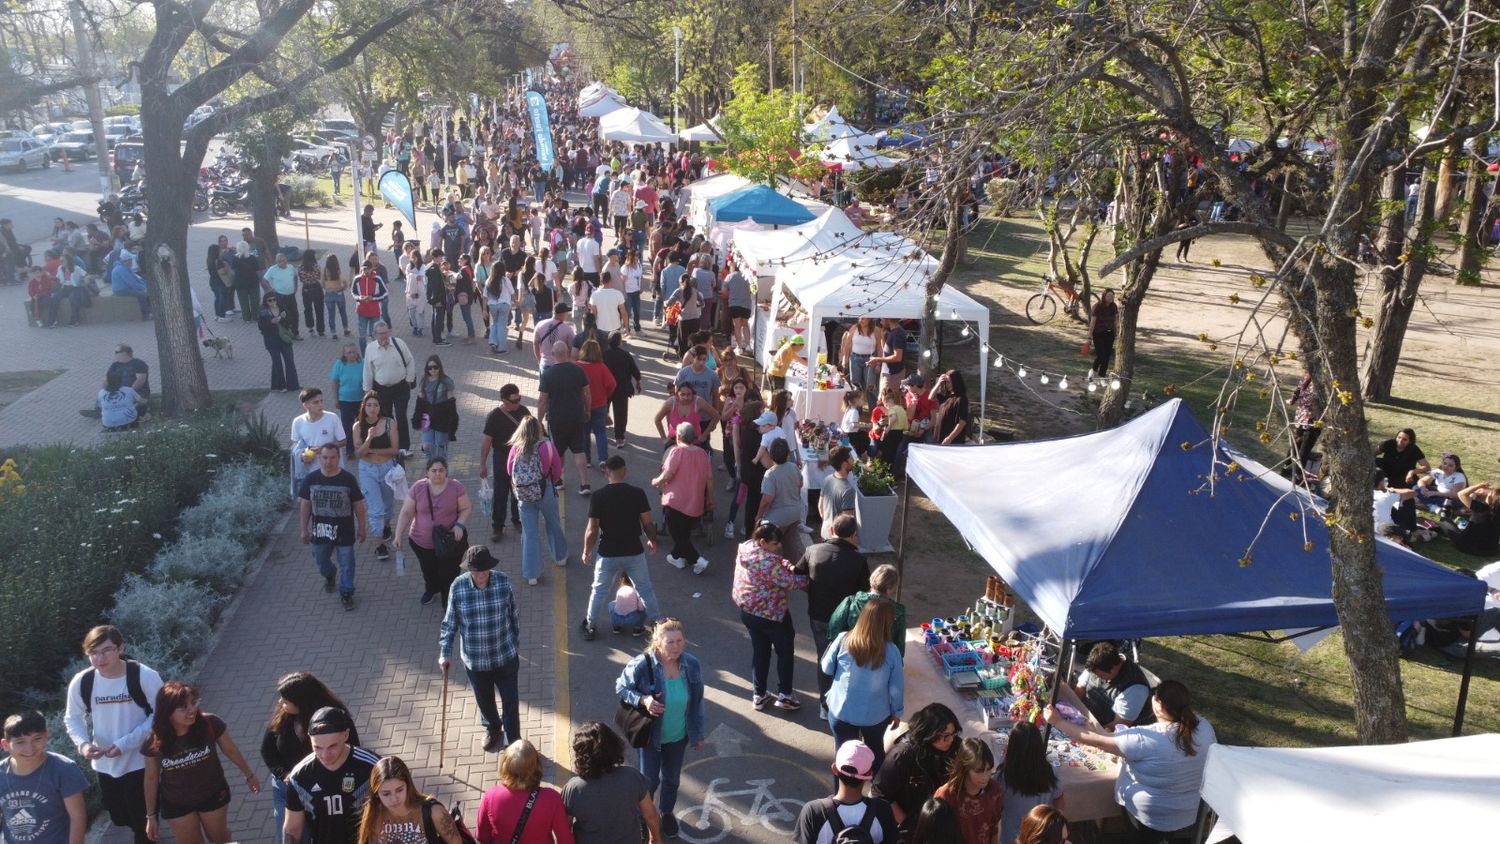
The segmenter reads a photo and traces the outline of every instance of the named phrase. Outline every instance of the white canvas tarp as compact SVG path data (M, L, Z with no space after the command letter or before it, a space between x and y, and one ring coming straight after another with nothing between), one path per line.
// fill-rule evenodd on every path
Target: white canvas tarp
M744 268L758 276L770 276L814 260L821 261L850 249L890 245L906 240L899 235L886 232L865 232L855 225L841 209L825 208L815 220L799 225L770 230L736 233L734 244Z
M1500 735L1487 734L1396 745L1317 748L1254 748L1214 745L1208 751L1201 796L1222 819L1218 839L1230 831L1246 844L1324 844L1328 842L1393 843L1484 840L1500 831Z
M599 127L599 135L602 140L619 141L633 143L672 143L677 141L677 135L656 116L640 109L628 107L616 110L600 118Z
M578 113L581 117L592 118L601 118L617 111L627 108L626 104L615 95L603 95L586 103L581 101Z
M825 142L863 134L860 130L849 124L838 111L837 106L832 106L822 118L811 124L805 124L803 128L804 137L810 140Z

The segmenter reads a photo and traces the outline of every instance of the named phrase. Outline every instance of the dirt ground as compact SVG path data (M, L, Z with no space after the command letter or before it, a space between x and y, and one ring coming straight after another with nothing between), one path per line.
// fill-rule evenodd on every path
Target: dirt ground
M1492 260L1481 287L1458 287L1449 276L1428 275L1408 332L1390 404L1368 406L1372 438L1384 439L1405 425L1416 428L1429 455L1440 449L1462 451L1471 480L1498 474L1494 457L1500 450L1495 423L1500 420L1500 371L1482 364L1500 351L1500 325L1495 308L1500 272ZM1024 382L1011 370L991 369L985 424L1013 432L1016 439L1048 438L1095 430L1095 418L1082 389L1088 361L1079 354L1085 328L1061 315L1046 326L1033 326L1024 315L1025 300L1037 291L1046 265L1046 243L1034 221L1011 219L980 231L970 240L969 263L953 282L991 309L991 347L1032 370ZM1200 239L1193 245L1190 264L1165 259L1142 309L1139 347L1143 360L1130 393L1139 410L1143 391L1151 404L1165 399L1162 386L1200 379L1197 392L1180 392L1201 420L1211 417L1215 393L1233 359L1235 339L1249 327L1289 350L1297 349L1273 298L1256 313L1260 293L1248 283L1251 273L1268 271L1258 248L1247 237L1227 236ZM1235 696L1266 694L1264 709L1239 701L1204 707L1221 721L1238 721L1220 736L1254 744L1330 744L1350 741L1339 725L1352 723L1345 670L1337 635L1305 656L1289 645L1273 646L1215 637L1161 640L1148 647L1150 658L1179 670L1180 675L1239 689ZM968 548L951 524L914 490L908 530L904 600L913 619L952 614L981 595L988 566ZM1405 666L1414 733L1446 734L1456 687L1456 669L1439 658ZM1469 730L1500 728L1500 711L1477 704L1500 677L1500 671L1484 665L1471 698ZM973 343L944 353L944 363L977 375ZM1372 317L1377 309L1373 277L1362 288L1361 312ZM1283 382L1301 376L1296 363L1278 369ZM1105 235L1094 257L1099 264L1110 257ZM1039 368L1055 373L1048 388L1037 383ZM1057 373L1069 375L1070 391L1057 391ZM1198 339L1201 332L1219 344L1213 353ZM1104 286L1117 287L1119 275L1101 280ZM1267 709L1275 712L1274 723L1264 723ZM977 380L969 380L971 396L977 393Z

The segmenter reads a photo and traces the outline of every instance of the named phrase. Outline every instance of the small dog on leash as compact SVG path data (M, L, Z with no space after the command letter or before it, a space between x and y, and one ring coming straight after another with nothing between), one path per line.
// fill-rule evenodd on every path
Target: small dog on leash
M229 339L221 337L210 337L202 340L202 346L215 350L215 358L233 358L233 347L232 343Z

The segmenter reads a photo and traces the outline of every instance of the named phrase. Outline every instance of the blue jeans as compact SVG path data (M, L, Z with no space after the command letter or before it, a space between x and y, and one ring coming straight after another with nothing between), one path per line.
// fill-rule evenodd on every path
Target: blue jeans
M756 695L766 694L771 657L774 649L777 660L778 690L780 694L793 695L794 642L795 632L789 612L779 621L771 621L741 610L741 619L750 637L752 648L752 680L753 690Z
M359 341L362 355L364 349L373 338L373 334L375 323L381 320L377 317L368 317L360 315L357 318Z
M868 364L870 355L864 354L850 353L849 374L850 382L862 386L867 394L874 392L878 379L872 377L873 373Z
M661 616L661 608L652 584L645 554L626 557L599 557L595 563L594 576L586 619L590 625L595 624L610 597L614 594L615 586L621 572L629 576L646 609L647 618L653 618Z
M504 352L508 350L507 341L507 329L510 319L510 306L508 302L502 304L489 306L491 321L488 343L498 351Z
M476 336L472 313L472 303L459 305L460 314L466 326L466 336L471 338Z
M391 467L391 462L377 464L361 461L359 465L359 480L361 491L365 498L369 531L377 539L382 533L388 520L394 513L394 493L384 479Z
M871 768L871 773L878 772L885 756L884 737L889 718L873 725L856 725L838 720L830 714L828 720L834 739L836 750L844 741L855 740L863 741L874 753L874 761Z
M609 410L609 404L607 403L590 411L589 420L589 429L595 441L598 461L602 463L608 458L608 438L607 421Z
M677 798L684 759L688 744L687 736L677 741L654 746L649 745L639 749L637 768L647 778L651 793L656 794L659 786L660 792L657 798L657 806L663 816L672 814Z
M489 734L504 729L503 747L521 738L520 731L518 682L519 660L513 659L491 670L479 671L465 668L474 693L482 724ZM498 690L503 716L496 708L495 695Z
M338 292L324 292L324 303L329 332L335 331L335 315L339 317L343 325L343 330L347 333L349 326L347 316L346 302L345 295L342 291ZM360 353L363 354L363 348Z
M273 816L275 821L277 841L281 840L286 808L286 794L287 786L282 778L272 776L271 786L273 805ZM304 827L304 834L301 839L305 842L310 841L311 835L311 824Z
M625 293L626 299L627 313L629 317L632 330L637 332L641 332L640 319L641 291Z
M422 441L429 446L426 454L429 459L439 457L446 459L450 437L448 433L429 429L429 430L422 432Z
M539 522L544 521L552 557L556 560L565 560L568 554L567 541L562 529L555 492L551 482L544 480L541 500L534 502L520 501L522 521L522 576L529 580L540 576L541 566L541 531L543 527Z
M354 546L350 545L337 545L330 543L311 543L314 561L321 575L326 578L335 576L335 569L332 557L337 556L338 589L341 596L351 596L354 592L354 584L356 563Z

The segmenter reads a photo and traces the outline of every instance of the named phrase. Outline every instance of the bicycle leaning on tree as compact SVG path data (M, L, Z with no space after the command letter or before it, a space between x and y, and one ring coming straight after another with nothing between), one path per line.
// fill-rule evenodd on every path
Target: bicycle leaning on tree
M1083 311L1084 301L1073 287L1048 273L1042 277L1042 289L1027 300L1025 310L1027 318L1035 324L1043 325L1055 318L1060 307L1075 319L1083 319ZM1098 299L1097 294L1090 290L1087 301L1087 312L1091 313Z

